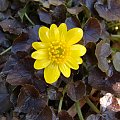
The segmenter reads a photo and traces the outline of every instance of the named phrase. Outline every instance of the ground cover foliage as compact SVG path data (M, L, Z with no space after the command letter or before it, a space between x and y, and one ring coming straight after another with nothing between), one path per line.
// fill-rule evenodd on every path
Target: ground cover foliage
M0 119L19 120L79 120L75 107L75 103L79 101L80 103L84 119L89 120L120 120L119 110L120 112L120 104L119 100L120 92L120 0L0 0ZM44 80L43 70L36 71L33 67L34 61L31 57L31 53L35 50L31 46L32 42L39 41L38 32L39 27L43 25L49 27L53 23L57 24L55 25L60 25L60 23L67 23L68 30L75 27L79 27L83 29L84 33L83 39L79 42L87 48L87 53L82 57L84 62L80 66L78 70L73 70L71 75L68 79L61 75L61 76L57 82L53 84L47 84ZM100 98L104 97L107 93L111 93L111 104L101 107L103 102L100 103ZM90 99L100 111L100 113L94 109L88 106ZM61 107L60 100L62 103L62 109Z

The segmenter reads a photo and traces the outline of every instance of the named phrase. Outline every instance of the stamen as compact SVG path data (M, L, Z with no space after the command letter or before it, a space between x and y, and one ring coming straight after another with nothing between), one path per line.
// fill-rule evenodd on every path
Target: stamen
M56 62L58 64L63 63L65 61L69 54L70 48L66 46L68 45L65 45L65 42L60 41L62 42L57 41L53 41L50 45L48 49L49 53L49 58L52 62Z

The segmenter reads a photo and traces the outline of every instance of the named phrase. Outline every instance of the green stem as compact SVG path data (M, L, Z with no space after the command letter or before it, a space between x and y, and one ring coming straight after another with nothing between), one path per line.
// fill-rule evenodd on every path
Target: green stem
M110 27L120 26L120 23L110 24L112 23L108 24Z
M120 35L111 35L110 37L112 41L119 41L120 43Z
M65 93L66 93L66 85L65 88L63 90L63 95L60 99L60 100L58 108L58 113L61 111L62 107L62 105Z
M0 57L1 56L10 50L11 50L12 46L11 46L5 50L4 51L0 53Z
M35 25L32 20L28 17L28 16L25 12L25 16L28 20L33 26Z
M80 120L84 120L81 110L80 103L81 102L77 101L75 103L76 110L78 114L78 116Z
M93 104L87 96L86 95L85 99L87 103L91 108L93 111L99 114L100 112L97 107Z

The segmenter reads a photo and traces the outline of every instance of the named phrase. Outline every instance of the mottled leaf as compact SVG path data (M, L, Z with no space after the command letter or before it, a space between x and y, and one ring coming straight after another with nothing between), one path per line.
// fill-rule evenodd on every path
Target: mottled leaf
M60 5L65 1L63 0L48 0L48 1L51 5L55 5L56 6Z
M65 21L66 25L67 23L68 30L76 27L81 27L80 21L76 18L78 17L72 16L74 17L68 17Z
M59 115L59 120L73 120L72 116L70 116L68 112L64 110L63 110L59 112L58 117Z
M72 82L70 82L67 86L67 94L73 101L77 101L81 99L82 97L83 99L83 97L86 93L86 88L85 84L81 81L78 81L74 83Z
M96 115L92 114L88 116L86 120L100 120L100 115Z
M0 26L1 26L4 32L10 32L8 33L18 35L21 34L23 31L23 26L15 19L6 19L0 22Z
M103 112L103 117L101 117L102 119L109 120L119 120L120 118L119 116L117 119L116 114L117 112L114 112L110 110L105 110L107 111ZM118 114L119 114L120 113L118 113Z
M102 0L104 1L99 1L95 3L95 7L100 16L101 17L108 21L117 21L118 20L119 22L120 18L120 11L119 13L120 9L120 0L105 0L107 1Z
M96 47L95 54L97 58L98 62L98 66L103 72L107 73L109 68L109 66L107 58L111 53L110 43L106 41L102 40L96 45Z
M41 96L39 93L39 92L34 86L30 85L25 85L21 88L19 96L18 95L17 106L15 110L15 111L21 113L19 112L28 113L34 113L38 114L38 113L43 111L43 110L47 104L47 97L45 96Z
M84 37L83 35L84 43L85 45L90 42L94 42L95 43L99 40L101 33L101 29L99 21L98 22L97 18L91 18L93 17L89 18L89 19L85 25L84 28Z
M113 57L113 64L115 68L119 73L120 71L120 52L116 52L113 56L112 59Z

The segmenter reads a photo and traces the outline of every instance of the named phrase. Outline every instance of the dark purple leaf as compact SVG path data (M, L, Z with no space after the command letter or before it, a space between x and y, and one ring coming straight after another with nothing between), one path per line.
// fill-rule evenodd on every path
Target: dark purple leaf
M6 112L6 111L10 109L11 105L10 104L10 98L9 94L0 94L0 113Z
M67 10L70 14L77 15L83 10L83 7L73 7L71 8L67 8Z
M8 7L9 5L9 1L7 0L0 0L0 11L5 11Z
M41 21L45 23L50 24L52 23L52 16L51 15L47 10L43 9L38 9L38 14Z
M93 13L95 12L94 7L94 5L97 0L79 0L83 3L81 4L85 4L89 10Z
M6 19L0 22L0 26L1 26L4 32L10 32L8 33L18 35L21 34L23 31L23 26L15 19Z
M52 17L52 22L58 24L59 26L59 24L64 22L66 18L66 14L67 10L65 6L64 5L60 5L54 8L56 9L53 10Z
M48 96L50 100L60 100L61 96L62 98L62 93L59 91L52 88L50 88L46 91L48 91Z
M90 67L97 64L97 62L98 62L96 57L95 54L96 45L94 43L91 43L87 44L87 52L85 56L86 60L87 66Z
M5 48L9 47L9 42L7 38L6 38L4 33L1 31L0 32L0 47L4 47Z
M11 10L8 10L4 12L0 12L0 21L7 19L11 16Z
M15 53L14 54L18 53L18 55L20 51L25 52L26 51L27 53L30 49L31 45L27 43L27 41L29 37L27 33L23 33L15 39L13 43L11 52Z
M12 105L10 101L10 95L8 93L7 89L5 85L5 81L3 80L1 76L0 77L0 114L4 113L5 112L10 109L10 108Z
M99 14L99 16L103 18L108 21L119 21L120 19L120 11L119 13L120 9L120 0L107 0L106 2L103 0L104 1L99 1L95 3L95 7L97 11Z
M120 84L120 76L119 72L115 71L112 66L111 68L110 66L109 73L111 75L107 76L106 75L106 74L96 67L97 68L91 68L93 69L89 70L88 83L93 87L99 90L103 90L114 94L119 95L120 93L120 86L119 88Z
M101 33L101 27L99 21L95 18L89 18L89 19L85 25L84 28L84 37L83 35L84 43L85 45L90 42L94 42L95 43L99 40Z
M76 18L78 17L72 16L74 17L70 17L65 20L66 25L67 23L68 30L76 27L81 27L80 21Z
M109 66L107 58L111 53L110 43L106 41L102 40L96 45L96 47L95 54L97 58L98 62L98 66L103 72L107 73L109 68Z
M73 120L72 116L70 116L68 112L64 110L62 111L60 111L58 115L59 116L59 120Z
M55 119L54 115L51 110L47 105L41 112L38 113L40 114L27 114L26 119L27 120L56 120L56 117Z
M12 51L15 55L16 54L16 52L19 57L19 52L24 52L29 53L31 49L32 42L37 41L39 39L38 34L39 25L37 25L33 27L29 27L27 33L23 33L14 40L12 48Z
M82 97L83 99L83 97L86 93L86 88L85 84L81 81L78 81L74 83L72 82L70 82L67 86L67 94L73 101L77 101L81 99Z
M10 69L10 71L7 76L6 81L11 84L14 85L23 85L29 83L31 83L31 81L33 78L32 79L34 70L33 66L33 62L34 62L32 58L27 57L18 61L16 62L18 63L14 63L13 68ZM27 61L27 65L26 63Z
M21 88L19 96L18 95L17 106L15 110L15 111L20 113L21 112L30 114L28 113L35 113L37 114L43 111L43 110L47 104L47 97L45 96L41 96L39 93L39 92L34 86L30 85L25 85Z

